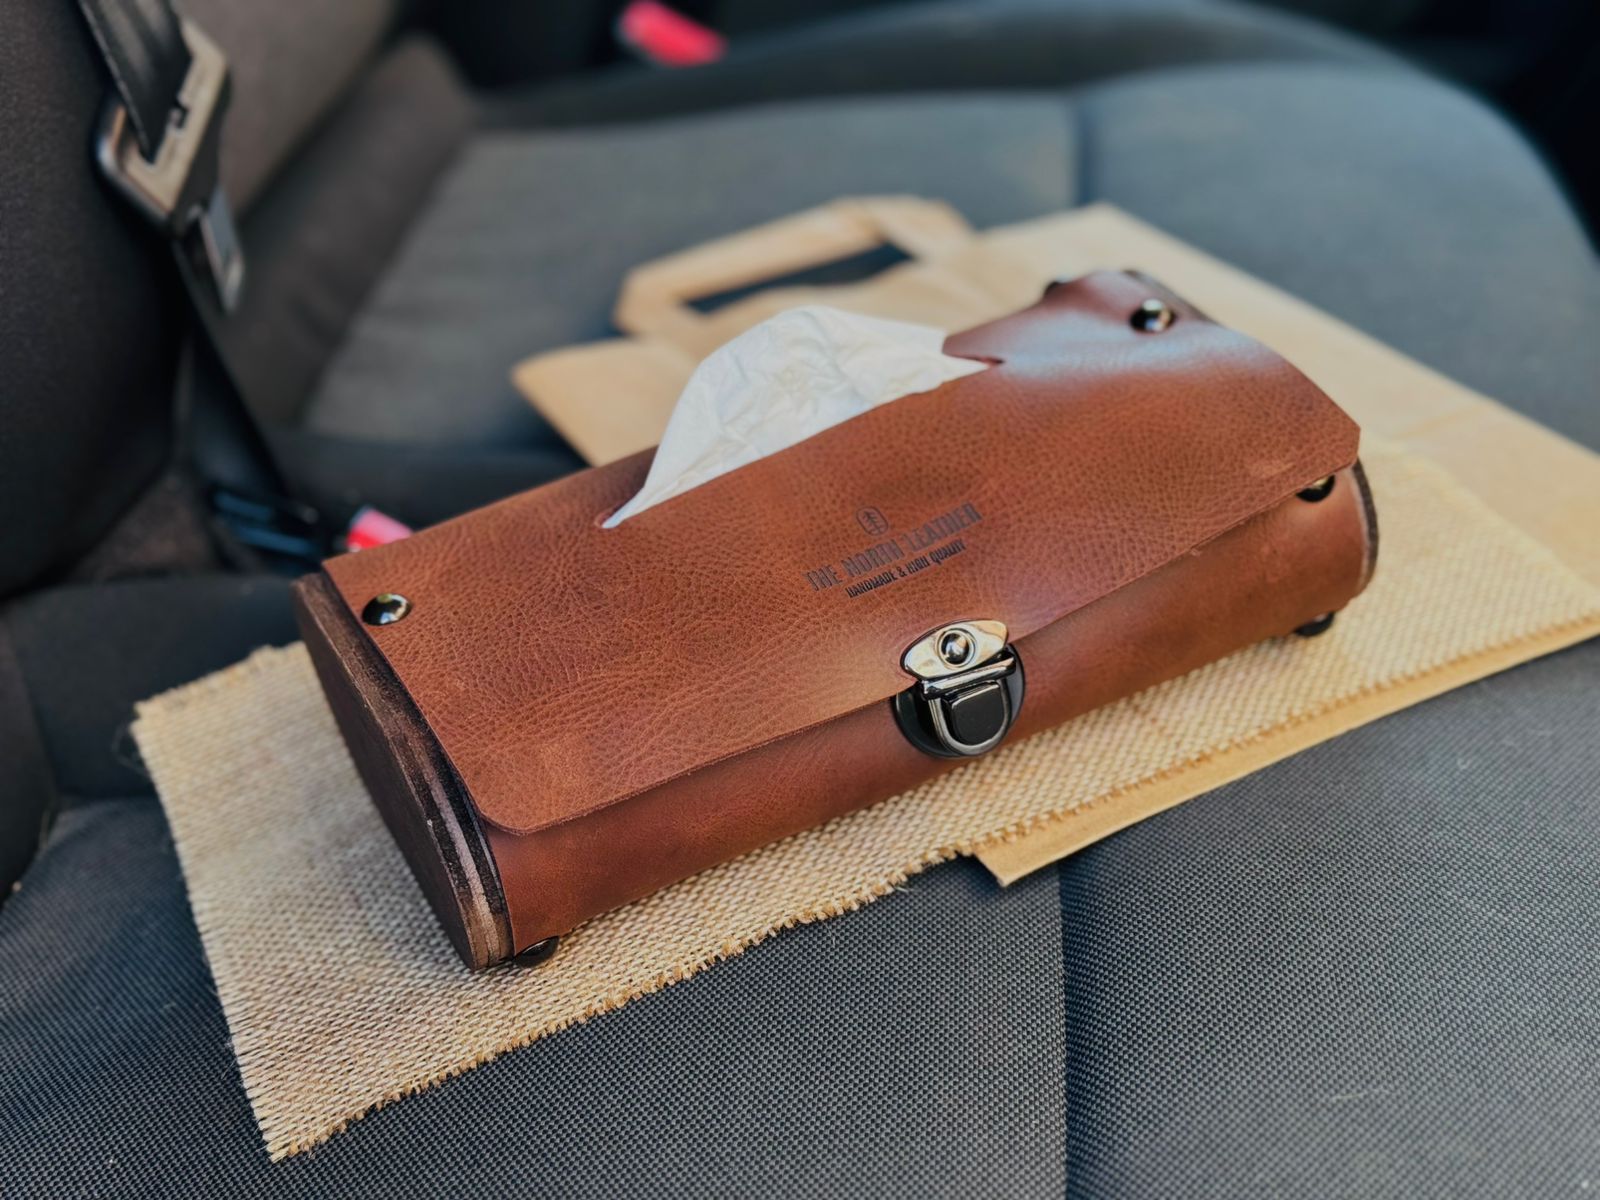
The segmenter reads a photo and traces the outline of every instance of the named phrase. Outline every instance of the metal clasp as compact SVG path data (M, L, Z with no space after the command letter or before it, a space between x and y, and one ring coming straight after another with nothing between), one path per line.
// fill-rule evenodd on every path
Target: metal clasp
M914 643L904 654L901 666L919 681L894 697L891 703L901 732L921 751L939 757L973 757L989 751L1005 737L1021 708L1026 684L1020 656L1007 641L1006 625L994 620L968 620L942 625Z
M105 176L143 215L179 244L187 263L210 281L217 303L225 313L236 308L244 275L244 263L228 202L220 183L218 157L222 113L226 108L230 88L226 58L219 47L186 18L180 24L193 58L154 159L143 157L126 107L114 97L109 101L96 138L96 157Z

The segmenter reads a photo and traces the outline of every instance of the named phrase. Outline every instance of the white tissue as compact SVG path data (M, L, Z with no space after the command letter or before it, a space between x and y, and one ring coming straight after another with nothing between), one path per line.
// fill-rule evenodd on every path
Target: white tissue
M755 326L713 352L696 369L677 402L643 488L603 524L609 529L653 506L896 398L930 390L943 383L985 369L986 363L942 354L945 333L935 328L850 313L822 305L809 305L787 310Z

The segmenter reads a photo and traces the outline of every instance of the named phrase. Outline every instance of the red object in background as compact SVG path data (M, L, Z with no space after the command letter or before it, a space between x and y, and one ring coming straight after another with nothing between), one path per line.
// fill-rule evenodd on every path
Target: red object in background
M722 35L656 0L631 0L617 19L617 35L622 42L648 61L665 67L690 67L708 64L721 58L726 48L726 40Z
M357 551L397 541L410 536L413 531L408 525L370 506L364 506L355 513L345 535L345 548L349 551Z

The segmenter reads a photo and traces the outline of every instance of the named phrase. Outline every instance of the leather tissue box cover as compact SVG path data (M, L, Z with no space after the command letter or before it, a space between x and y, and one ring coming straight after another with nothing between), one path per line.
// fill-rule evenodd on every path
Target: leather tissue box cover
M641 486L649 452L575 474L386 546L334 559L295 587L300 620L321 680L364 780L464 960L480 967L539 946L593 916L769 842L897 793L964 761L930 754L902 732L894 700L920 684L903 665L907 650L954 623L1000 622L1025 680L1006 738L1020 738L1262 640L1323 623L1365 587L1376 556L1376 525L1358 462L1358 427L1297 369L1259 344L1219 326L1148 279L1106 271L1051 287L1033 307L947 338L945 352L986 362L987 369L872 410L606 529L600 524Z

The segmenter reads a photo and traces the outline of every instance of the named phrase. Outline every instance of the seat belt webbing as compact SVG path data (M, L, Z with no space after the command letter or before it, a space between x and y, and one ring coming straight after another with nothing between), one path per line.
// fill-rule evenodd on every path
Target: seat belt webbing
M155 159L193 58L183 38L180 22L167 0L79 0L79 5L111 74L113 83L129 115L141 152L148 161Z
M169 239L196 320L179 415L180 448L205 482L212 511L235 542L296 565L319 562L331 548L328 532L316 511L289 498L284 478L227 362L218 333L237 303L245 268L218 168L222 120L230 94L225 55L193 21L178 17L169 0L77 0L107 67L114 88L96 139L96 158L111 185Z

